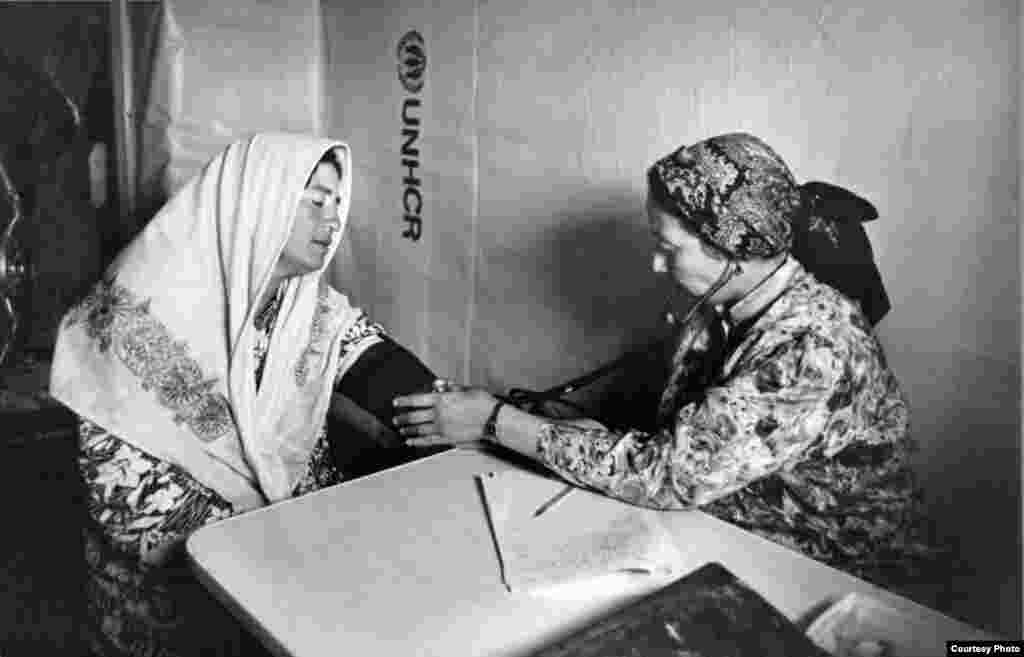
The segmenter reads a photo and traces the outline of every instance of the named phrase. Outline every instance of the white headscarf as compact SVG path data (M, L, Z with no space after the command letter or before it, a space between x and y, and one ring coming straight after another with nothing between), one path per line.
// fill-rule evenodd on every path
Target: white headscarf
M338 245L348 215L352 175L349 148L341 142L298 135L260 134L233 143L169 200L149 224L118 257L88 297L65 315L58 335L51 374L51 394L74 411L153 456L179 465L241 510L288 497L304 469L326 415L336 374L353 361L354 353L340 359L341 337L359 315L345 297L320 280ZM342 166L339 211L341 226L319 271L286 280L258 394L256 390L253 317L286 242L307 180L323 155L338 147Z

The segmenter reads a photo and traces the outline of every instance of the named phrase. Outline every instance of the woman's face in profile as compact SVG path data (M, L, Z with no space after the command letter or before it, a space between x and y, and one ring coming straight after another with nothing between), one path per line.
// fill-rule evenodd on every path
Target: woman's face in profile
M316 167L301 197L289 238L281 254L277 268L279 274L285 276L304 275L320 269L331 251L332 241L337 239L341 228L339 213L341 177L338 168L333 163L321 162Z
M665 211L648 199L646 205L650 226L656 242L652 260L652 269L655 273L671 275L675 282L692 295L699 297L705 293L716 281L726 266L724 262L710 256L698 237L683 228L678 218Z

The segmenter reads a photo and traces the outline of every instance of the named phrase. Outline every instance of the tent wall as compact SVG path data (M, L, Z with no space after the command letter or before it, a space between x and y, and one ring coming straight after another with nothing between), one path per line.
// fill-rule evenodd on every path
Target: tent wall
M155 45L151 41L148 25L135 24L141 46L152 53L152 62L138 62L141 103L140 196L154 204L184 184L206 161L236 137L259 129L319 133L322 122L322 54L320 12L318 0L264 0L216 3L170 0L165 1Z
M977 570L974 588L966 589L961 616L1017 635L1020 631L1020 305L1016 97L1018 5L1010 0L841 4L793 0L766 8L739 0L710 2L525 0L510 2L394 0L375 10L344 0L204 3L169 2L178 15L163 44L163 98L147 118L166 122L170 183L178 181L231 135L259 128L321 130L351 142L357 167L348 244L334 265L335 281L443 375L497 388L551 385L590 368L643 340L655 322L664 289L649 273L650 238L643 214L643 172L650 162L679 145L721 132L743 130L760 135L787 160L799 180L823 179L847 186L875 202L882 218L868 227L895 308L879 328L891 360L912 401L914 432L923 446L917 462L934 512ZM423 88L412 92L400 83L397 44L411 29L421 33L427 58ZM420 239L409 237L411 209L420 219Z

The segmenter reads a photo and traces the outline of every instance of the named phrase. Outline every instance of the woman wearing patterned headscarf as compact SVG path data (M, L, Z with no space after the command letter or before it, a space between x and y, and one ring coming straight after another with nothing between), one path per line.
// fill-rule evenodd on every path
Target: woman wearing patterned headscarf
M430 387L434 374L321 278L340 241L348 214L352 174L350 151L340 142L297 135L261 134L232 143L183 187L119 256L88 296L68 312L60 326L51 376L51 393L81 417L79 464L87 487L88 608L95 625L94 650L98 655L252 655L260 651L193 579L183 559L183 540L201 525L338 482L341 476L324 426L334 393L342 393L387 424L392 396Z
M703 510L833 566L888 587L902 587L929 577L922 570L934 557L907 458L914 446L908 434L908 408L871 326L889 307L860 222L876 217L870 204L845 190L818 182L799 187L782 159L761 140L746 134L726 134L678 149L649 168L647 210L655 238L654 271L668 275L699 301L680 325L671 374L662 395L656 431L612 431L593 421L556 421L526 413L479 389L406 396L395 405L413 408L395 416L410 444L455 444L483 437L534 459L573 484L649 508Z

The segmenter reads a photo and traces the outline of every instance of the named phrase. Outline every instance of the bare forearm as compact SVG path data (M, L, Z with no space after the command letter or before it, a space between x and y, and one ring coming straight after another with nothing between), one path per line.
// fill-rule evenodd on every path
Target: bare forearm
M548 420L523 411L511 405L506 404L501 406L495 424L495 433L494 442L534 459L538 459L538 440L542 429Z

